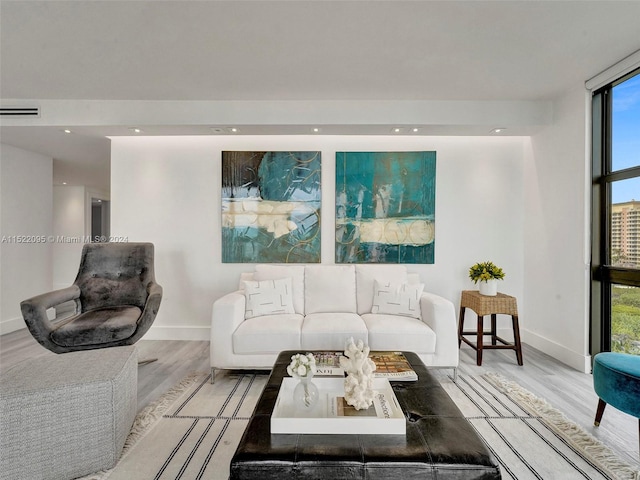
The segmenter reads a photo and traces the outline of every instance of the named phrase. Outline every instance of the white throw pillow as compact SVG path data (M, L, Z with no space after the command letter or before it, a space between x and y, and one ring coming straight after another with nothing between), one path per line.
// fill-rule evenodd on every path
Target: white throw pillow
M374 290L373 305L370 313L401 315L421 319L420 298L424 289L424 284L394 283L374 280Z
M251 318L264 315L283 314L294 314L292 295L292 282L291 278L282 278L284 279L256 281L245 281L245 286L244 291L246 300L245 305L245 318Z
M301 265L287 265L265 264L258 264L255 268L255 273L252 279L257 281L270 280L275 280L290 277L292 280L292 288L293 306L296 313L305 315L305 302L304 293L305 287L304 283L305 273L305 267Z
M373 303L374 287L374 280L379 279L381 281L390 282L398 284L403 283L415 283L409 281L406 267L403 265L384 265L362 264L356 266L357 302L357 310L359 314L363 314L371 312Z

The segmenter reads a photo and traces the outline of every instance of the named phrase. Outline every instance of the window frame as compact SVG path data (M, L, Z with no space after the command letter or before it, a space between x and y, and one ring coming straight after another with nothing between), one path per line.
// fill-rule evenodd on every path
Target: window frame
M594 91L592 95L592 241L591 264L591 302L590 351L592 355L604 351L611 351L611 301L612 285L640 287L640 269L628 268L610 265L612 237L611 233L613 184L618 181L640 177L640 165L615 171L612 171L612 139L613 129L612 120L613 88L633 77L640 74L640 69L637 69Z

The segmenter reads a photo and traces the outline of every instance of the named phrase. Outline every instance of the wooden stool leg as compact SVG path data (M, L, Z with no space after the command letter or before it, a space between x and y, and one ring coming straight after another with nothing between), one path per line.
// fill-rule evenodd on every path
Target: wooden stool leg
M492 313L491 318L491 339L492 345L497 345L497 337L496 339L497 333L497 315Z
M599 403L598 403L596 415L594 423L594 426L599 426L606 406L608 404L601 399L599 399Z
M465 313L466 307L461 306L460 311L459 317L458 336L458 340L459 348L460 348L462 341L463 334L464 320Z
M480 366L482 365L483 341L483 316L478 315L477 330L477 365Z
M512 319L514 338L515 347L518 365L523 366L523 358L521 342L519 330L519 323L517 315L512 315Z

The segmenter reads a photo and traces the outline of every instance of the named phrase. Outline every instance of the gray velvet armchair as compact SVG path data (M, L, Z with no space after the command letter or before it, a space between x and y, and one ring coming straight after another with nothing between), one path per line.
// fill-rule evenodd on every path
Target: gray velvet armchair
M145 334L155 319L162 297L162 287L155 282L154 269L154 246L150 243L94 243L84 245L78 274L74 283L70 287L39 295L21 302L22 315L30 332L39 343L53 352L61 353L133 344ZM46 309L71 301L75 302L75 313L57 322L48 320Z

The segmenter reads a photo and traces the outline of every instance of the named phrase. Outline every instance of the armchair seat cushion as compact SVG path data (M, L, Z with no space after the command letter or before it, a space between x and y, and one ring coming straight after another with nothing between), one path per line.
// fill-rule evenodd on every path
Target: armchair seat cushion
M320 350L324 349L335 350L344 350L347 341L351 336L356 341L361 340L366 344L368 339L367 328L361 317L355 313L315 313L306 315L302 326L301 339L301 348L307 350Z
M406 316L385 314L363 314L362 317L367 328L368 332L368 344L372 350L412 351L418 353L434 353L436 345L436 333L426 324L420 320Z
M247 319L241 323L232 336L233 351L237 354L277 353L283 350L293 350L301 348L300 339L300 332L303 320L303 315L295 314L284 314L266 315Z
M126 339L132 336L136 329L138 320L143 312L140 308L133 306L117 306L92 310L73 317L52 332L51 339L60 346L69 347L97 345Z

